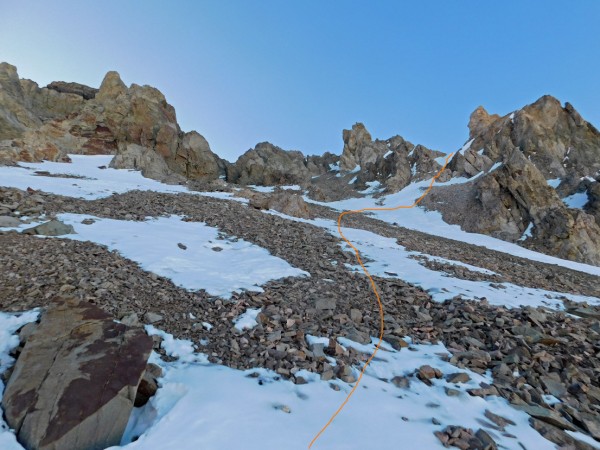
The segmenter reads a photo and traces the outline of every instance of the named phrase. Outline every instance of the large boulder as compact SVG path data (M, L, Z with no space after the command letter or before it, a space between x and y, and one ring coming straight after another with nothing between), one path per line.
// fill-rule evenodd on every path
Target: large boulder
M290 216L308 219L314 218L309 206L304 200L302 196L296 193L286 190L279 189L272 193L265 193L255 192L248 189L244 189L236 192L236 196L248 198L250 207L261 210L274 210Z
M186 180L183 176L173 174L164 159L160 155L148 148L137 144L130 143L126 145L124 150L120 151L111 161L109 167L117 169L129 169L141 171L143 176L165 182L169 181L176 182L180 182Z
M73 450L98 450L119 444L131 413L139 384L152 348L152 339L140 328L130 328L114 321L112 317L92 304L73 299L60 298L55 300L42 317L39 325L28 338L7 384L2 401L7 423L15 432L19 441L27 448L42 450L68 449Z
M73 226L64 223L58 220L52 220L36 226L23 230L23 234L27 234L49 236L59 236L76 233Z
M286 151L268 142L258 144L238 158L236 162L227 169L227 181L243 185L303 185L310 180L311 174L306 165L304 154L298 151Z

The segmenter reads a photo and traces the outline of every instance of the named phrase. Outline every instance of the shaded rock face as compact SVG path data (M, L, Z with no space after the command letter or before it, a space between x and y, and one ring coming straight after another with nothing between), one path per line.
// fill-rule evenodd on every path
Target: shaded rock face
M66 82L56 81L51 83L46 86L47 90L48 89L54 90L61 93L67 93L74 94L82 96L86 100L93 99L98 92L98 89L94 88L81 84L73 82Z
M519 240L530 225L533 237L526 242L528 246L562 258L600 265L600 227L594 222L594 217L582 211L567 208L553 188L548 185L543 175L536 166L516 147L504 160L500 166L467 183L448 186L436 186L422 203L429 208L440 210L446 222L459 224L467 231L488 234L498 238L514 242Z
M116 154L122 156L113 163L113 167L140 169L146 176L162 180L180 177L209 181L224 173L225 163L213 153L205 139L197 132L183 133L177 123L175 111L160 91L152 87L133 84L129 89L115 72L108 72L98 90L76 83L54 82L43 88L28 80L20 80L15 67L2 62L0 66L0 159L15 161L68 161L67 153L86 154Z
M440 210L447 222L458 224L467 231L487 234L510 241L522 241L525 246L563 258L600 265L600 213L598 179L600 175L600 134L597 129L583 119L568 102L563 108L559 101L550 96L543 96L538 101L506 116L491 115L481 106L472 113L469 123L469 140L449 163L452 176L477 177L473 182L446 187L436 186L424 203L428 208ZM577 193L587 199L583 209L569 208L561 199ZM522 234L529 228L530 234Z
M7 422L15 431L20 442L27 448L44 449L100 449L119 444L126 426L136 395L136 391L152 348L152 340L141 328L134 329L115 322L112 317L92 304L73 299L60 298L55 300L43 316L39 325L30 335L18 359L3 396L3 404Z
M304 184L310 179L311 174L306 164L306 159L300 151L286 151L268 142L264 142L256 145L254 149L249 150L245 153L232 165L227 170L227 181L243 185L268 185Z

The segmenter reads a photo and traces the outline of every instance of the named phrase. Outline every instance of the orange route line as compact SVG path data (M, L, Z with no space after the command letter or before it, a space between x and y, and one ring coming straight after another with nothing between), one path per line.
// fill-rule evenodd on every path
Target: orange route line
M436 175L432 178L428 188L412 205L402 205L394 207L363 208L358 210L351 210L342 212L338 217L337 223L338 227L338 232L342 238L354 251L358 261L364 272L368 278L378 303L380 316L380 327L379 340L372 354L365 363L357 380L354 386L343 402L323 427L312 440L308 446L310 448L332 423L337 416L346 405L356 390L367 368L379 349L383 340L384 332L384 314L383 305L375 283L362 261L358 249L342 234L341 225L342 218L346 215L361 213L367 211L392 211L400 209L409 209L415 207L429 192L432 188L435 181L444 171L453 152L447 156L443 166Z

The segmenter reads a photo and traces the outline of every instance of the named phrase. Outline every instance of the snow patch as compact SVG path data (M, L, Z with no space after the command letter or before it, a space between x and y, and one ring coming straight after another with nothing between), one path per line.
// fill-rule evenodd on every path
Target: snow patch
M250 309L252 308L248 309L234 320L234 327L241 331L246 330L250 330L258 325L256 319L262 308Z
M318 374L302 370L295 375L305 377L307 384L297 385L282 379L272 371L260 368L241 371L219 365L196 362L186 364L161 362L153 353L153 359L163 367L164 375L159 381L161 387L147 405L134 413L136 424L131 422L123 446L110 448L157 450L168 448L187 450L200 448L221 449L254 448L299 450L305 448L317 432L345 399L352 386L339 380L321 381ZM475 429L481 428L486 409L516 423L506 427L506 435L487 429L501 448L520 449L520 445L541 450L553 449L554 445L529 426L527 414L511 407L506 400L495 396L483 398L470 396L466 389L477 388L481 382L492 384L492 378L461 368L472 380L457 386L441 379L429 386L413 378L409 389L399 388L386 381L396 376L408 376L425 363L447 374L460 371L440 357L449 353L444 345L411 345L411 351L396 352L385 342L363 377L360 387L347 406L318 441L318 448L324 450L378 448L396 448L401 441L408 448L442 448L434 432L456 424ZM376 340L365 346L340 337L340 344L368 354L373 353ZM448 396L445 392L446 387L459 390L458 396ZM363 433L365 429L386 430L378 433ZM339 391L332 390L329 384L335 384ZM438 420L438 426L432 422L432 416ZM140 437L131 443L133 436Z
M519 240L519 241L523 241L530 237L532 237L532 230L534 226L533 222L530 222L526 229Z
M247 203L247 199L242 199L235 197L230 193L219 192L209 193L190 191L183 185L171 185L143 177L140 171L124 169L114 169L107 167L114 156L108 155L78 155L70 154L71 163L48 162L30 163L20 162L18 167L0 166L0 185L25 190L29 187L33 189L55 194L91 200L108 197L114 194L119 194L134 190L149 191L168 193L187 193L195 195L201 195ZM35 171L45 171L51 174L64 174L78 176L83 178L67 178L40 176L35 175Z
M463 146L459 151L460 154L464 155L465 151L469 150L472 143L473 143L474 139L471 139L465 144Z
M310 276L307 272L293 267L283 259L273 256L265 249L239 238L232 237L224 238L217 228L211 227L201 222L185 222L178 216L151 218L144 221L130 221L99 218L87 215L73 214L59 214L58 219L73 226L77 234L62 236L75 240L94 242L106 246L111 250L117 250L125 257L138 263L143 269L171 279L178 286L192 290L204 289L208 294L229 299L234 292L244 290L262 292L261 285L271 280L292 276ZM87 218L94 219L94 223L87 225L80 223ZM187 248L183 250L177 243L183 243Z
M380 183L379 181L370 181L365 183L369 187L366 187L368 188L362 191L358 192L365 195L369 195L380 192L383 188Z

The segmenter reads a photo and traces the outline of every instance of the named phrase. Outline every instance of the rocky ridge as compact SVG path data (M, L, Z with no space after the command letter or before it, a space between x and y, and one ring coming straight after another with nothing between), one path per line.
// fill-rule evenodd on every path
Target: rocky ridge
M177 123L175 111L158 89L134 84L127 88L116 72L108 72L98 90L76 83L54 82L42 89L33 81L20 79L14 66L2 62L0 69L0 161L13 164L17 161L68 161L68 153L115 155L110 167L141 170L144 176L172 183L208 183L222 178L231 184L272 186L281 185L300 185L316 201L332 201L367 195L377 196L397 192L412 183L431 178L440 170L446 155L396 136L385 140L373 139L364 125L359 123L342 133L344 146L341 155L304 156L301 152L284 150L268 142L259 143L232 164L214 154L205 138L195 131L183 133ZM445 221L459 225L467 231L487 234L559 257L596 265L600 264L600 133L568 103L563 106L552 96L544 96L532 104L505 116L491 115L481 106L469 118L469 142L451 159L448 169L437 181L439 185L422 204L428 208L440 211ZM586 199L582 208L569 206L564 201L573 195ZM465 176L470 182L443 186L444 181Z
M76 83L54 82L44 88L29 80L19 79L16 68L6 63L0 63L0 159L12 161L68 161L68 153L83 154L113 154L117 156L112 163L112 167L137 169L150 178L179 182L189 179L212 180L224 173L225 163L212 152L206 140L196 132L183 133L177 123L175 110L166 100L163 94L155 88L133 84L128 88L116 72L108 72L98 90Z

